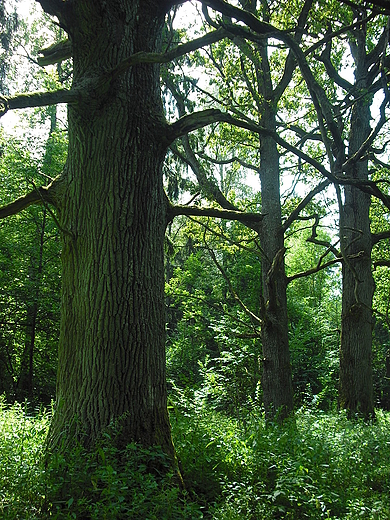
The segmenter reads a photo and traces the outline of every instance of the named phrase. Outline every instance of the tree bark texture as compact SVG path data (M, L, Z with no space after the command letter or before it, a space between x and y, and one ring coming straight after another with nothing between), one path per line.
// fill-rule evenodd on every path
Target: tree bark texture
M262 345L263 357L262 384L264 405L267 417L272 418L277 414L278 419L283 419L293 411L293 390L288 335L287 301L286 290L287 283L284 264L284 235L282 227L280 197L279 158L277 147L272 138L266 137L261 139L260 179L261 183L262 213L265 215L260 234L260 244L263 251L262 268L263 292L262 297L263 305ZM275 118L271 110L266 110L262 118L262 124L271 127L275 125Z
M63 230L62 279L62 307L57 388L57 407L49 436L49 448L57 447L67 435L90 446L110 424L118 426L117 445L123 446L132 441L148 445L160 444L169 455L173 453L166 399L165 362L165 321L163 248L167 207L162 180L162 164L166 150L163 141L165 126L161 101L158 64L136 65L107 85L103 82L85 98L81 97L78 104L69 107L69 151L65 174L65 189L59 211L60 224ZM127 57L139 51L160 52L164 12L161 2L150 0L80 0L71 4L71 15L65 21L74 49L74 88L88 86Z
M371 196L352 186L345 186L344 191L344 199L340 213L340 243L344 260L343 267L343 283L340 362L340 384L339 393L340 407L348 410L351 415L358 414L366 418L372 417L374 412L372 370L372 303L374 284L371 267L371 251L372 247L369 212ZM366 140L370 132L370 101L362 95L355 103L352 110L349 140L349 156L353 155ZM365 56L359 56L356 69L356 85L361 93L367 88L367 70L365 70ZM354 179L368 179L368 163L365 158L353 164L347 175Z
M263 324L261 333L263 358L262 383L264 405L267 418L273 418L276 414L280 421L293 411L293 394L288 332L287 299L286 290L287 284L284 261L284 232L282 226L280 194L280 180L279 155L276 143L272 137L262 136L260 140L260 173L262 208L263 219L260 234L260 244L263 252L262 269L263 295L261 295ZM276 108L272 100L273 96L272 84L266 44L259 46L261 70L257 70L257 80L260 99L265 99L259 109L261 125L272 132L276 132Z

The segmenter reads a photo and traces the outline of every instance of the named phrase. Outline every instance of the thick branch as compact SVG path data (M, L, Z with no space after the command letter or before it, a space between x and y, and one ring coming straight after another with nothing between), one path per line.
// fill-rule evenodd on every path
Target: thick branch
M291 48L286 60L282 78L279 83L274 90L274 95L276 100L279 100L286 89L291 80L294 71L296 67L296 60L291 50ZM309 14L313 4L313 0L305 0L304 4L300 13L295 34L296 43L300 43L302 36L304 27L305 27Z
M343 261L343 257L339 257L325 263L312 268L307 270L308 271L301 272L291 276L287 277L287 284L291 283L294 280L312 275L335 264Z
M17 214L31 205L47 203L55 205L58 201L58 197L61 186L61 178L59 177L47 186L43 186L35 189L29 193L4 206L0 207L0 219L6 218L6 217Z
M257 213L251 213L228 210L222 210L215 208L211 208L177 205L173 205L169 208L168 215L168 221L171 221L175 216L182 215L204 217L212 217L230 220L235 220L243 222L262 222L264 215Z
M67 27L67 23L66 19L69 17L73 2L64 0L36 0L47 14L57 17L59 21L61 26L62 26L68 31Z
M38 64L42 66L52 65L72 57L72 46L70 40L65 40L54 44L47 48L40 50L40 55L37 60Z
M17 214L28 207L33 204L42 203L42 198L39 194L38 191L34 190L28 194L17 199L11 203L4 206L0 207L0 219L6 218L6 217Z
M207 109L203 111L198 111L182 117L168 127L166 137L168 144L171 144L174 140L195 130L199 129L216 122L221 121L222 115L221 117L222 112L218 109Z
M389 100L389 91L385 87L385 95L380 107L380 117L375 127L367 138L357 151L342 165L343 170L347 170L350 165L360 160L370 147L387 120L385 110Z
M19 109L31 107L37 107L57 104L62 103L73 103L77 101L79 94L74 90L61 89L53 92L34 92L26 94L21 94L8 98L0 97L0 117L4 115L9 109Z
M321 182L318 186L311 190L306 196L298 205L285 222L284 222L283 227L284 233L288 229L293 222L298 218L299 214L315 196L326 188L330 183L329 179Z
M374 270L378 267L382 267L380 266L386 267L390 267L390 260L378 260L373 263Z
M190 41L184 44L180 45L165 53L149 53L141 51L130 56L124 60L113 70L110 73L112 77L116 77L126 71L132 66L140 64L151 63L168 63L177 58L216 42L226 37L228 33L223 29L219 29L206 34L199 38Z
M202 5L206 5L219 12L227 16L244 22L249 27L259 34L269 37L275 36L278 37L284 33L268 23L262 22L258 18L248 11L245 11L227 3L222 0L201 0Z
M382 240L390 238L390 230L387 230L387 231L371 234L371 240L373 246Z
M324 63L327 72L329 77L338 85L342 88L347 91L351 90L353 86L350 82L340 76L334 66L331 60L331 46L332 40L329 40L320 56L317 58ZM330 26L328 34L333 32Z
M390 1L388 0L372 0L368 2L374 6L377 7L384 9L384 13L382 14L386 14L389 15L390 13ZM366 10L368 6L349 0L339 0L343 3L352 7L356 9Z

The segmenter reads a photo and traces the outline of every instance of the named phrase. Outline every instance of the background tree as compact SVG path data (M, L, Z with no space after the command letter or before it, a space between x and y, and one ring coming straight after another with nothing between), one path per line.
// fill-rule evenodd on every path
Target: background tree
M10 401L27 399L32 406L43 402L48 404L55 395L55 376L57 364L57 351L59 316L59 250L60 246L58 232L46 209L38 207L31 207L24 213L2 221L0 225L1 241L0 249L2 289L1 304L1 374L2 390ZM50 170L17 142L15 139L2 142L3 154L0 160L0 168L2 180L2 200L11 200L54 172L52 163ZM64 143L52 136L51 141L51 149L60 163L64 150Z
M229 17L213 20L204 9L206 22L215 27L222 27L229 33L234 45L225 41L215 44L208 50L206 60L198 57L198 62L207 64L211 79L209 87L200 87L184 74L182 78L182 93L168 80L168 85L178 104L179 114L184 115L186 101L191 111L190 89L200 92L205 103L217 103L235 117L224 119L232 124L250 131L233 131L227 127L220 130L214 129L207 135L201 134L196 145L194 140L191 145L184 137L182 150L174 149L175 154L192 168L198 180L199 187L206 197L229 209L234 207L211 176L216 164L222 169L224 164L253 169L260 175L262 212L266 215L261 225L256 227L260 237L260 249L262 257L263 288L260 299L263 303L256 312L262 321L263 375L263 394L266 413L271 417L278 413L281 418L292 412L293 402L288 343L287 305L286 296L286 278L284 270L284 238L280 194L280 173L279 152L275 138L278 105L292 77L295 65L292 54L269 51L267 41L267 31L272 32L273 27L267 24L271 18L282 25L290 22L280 18L276 10L272 12L265 1L258 12L254 2L245 2L244 9L263 19L262 34L253 42L247 42L245 32L233 25ZM296 43L300 40L312 2L306 2L301 11L296 12ZM279 59L278 76L272 75L268 54ZM234 14L227 3L223 3L224 14ZM314 191L301 205L302 210L315 194ZM215 9L220 9L220 3L210 3ZM260 145L255 143L260 138Z

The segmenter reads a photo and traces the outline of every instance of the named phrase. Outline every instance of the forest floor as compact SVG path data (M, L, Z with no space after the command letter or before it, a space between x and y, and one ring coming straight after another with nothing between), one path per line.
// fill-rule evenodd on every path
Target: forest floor
M293 519L343 519L388 520L390 516L390 414L377 409L376 420L370 423L347 419L344 413L301 408L292 419L282 425L266 424L260 412L240 410L240 417L233 417L192 400L181 401L170 405L173 436L187 490L179 491L173 473L161 474L153 469L168 464L159 448L146 450L132 443L121 453L113 448L108 434L90 455L79 446L63 454L44 459L45 439L50 422L51 411L39 411L31 417L19 403L9 406L0 400L0 518L6 520L55 519L118 519L173 520L178 519L255 520L284 518Z

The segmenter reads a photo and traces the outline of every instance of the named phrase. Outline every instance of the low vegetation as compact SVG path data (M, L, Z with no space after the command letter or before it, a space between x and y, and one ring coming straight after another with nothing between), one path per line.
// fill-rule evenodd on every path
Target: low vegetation
M361 519L384 520L390 518L390 414L378 410L376 421L368 424L358 420L348 420L344 413L323 411L303 407L297 413L295 419L282 425L265 423L261 413L248 410L237 419L215 410L196 397L177 395L171 401L171 418L174 438L186 487L186 492L180 490L173 474L162 476L158 470L167 462L159 448L146 450L132 443L119 455L112 447L109 434L103 438L93 454L88 454L79 446L63 454L44 459L45 436L50 422L50 411L40 411L30 417L20 404L8 406L2 400L0 410L0 517L9 520L54 518L59 519L183 519L250 520L286 518L297 519Z

